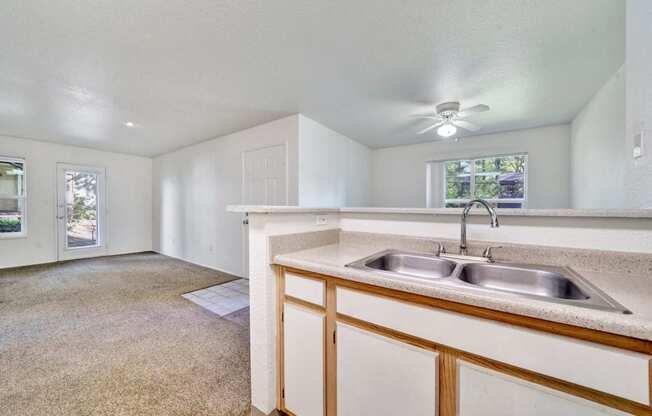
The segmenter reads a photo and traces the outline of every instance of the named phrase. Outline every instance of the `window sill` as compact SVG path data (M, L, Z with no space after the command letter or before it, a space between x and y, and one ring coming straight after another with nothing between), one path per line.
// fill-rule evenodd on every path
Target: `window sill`
M21 232L17 233L0 233L0 240L9 239L23 239L27 238L27 233L25 232Z

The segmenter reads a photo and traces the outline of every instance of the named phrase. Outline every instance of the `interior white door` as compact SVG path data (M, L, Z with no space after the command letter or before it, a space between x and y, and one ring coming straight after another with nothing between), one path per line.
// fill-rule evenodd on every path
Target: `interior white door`
M243 190L242 203L246 205L286 205L288 200L287 195L287 157L285 145L277 145L243 152Z
M437 353L417 347L355 327L337 323L337 416L348 416L370 415L379 416L409 415L414 416L432 416L437 414Z
M57 222L58 254L59 260L64 260L102 255L106 254L106 173L105 168L64 164L57 164L57 210L56 214Z
M285 145L277 145L243 152L242 157L242 205L287 205L288 201L287 186L287 153ZM244 277L249 278L249 246L248 242L249 230L249 221L246 216L242 221L243 243L243 263Z
M587 416L626 415L625 413L573 396L471 364L459 360L458 369L458 416L519 416L523 415L538 416L562 415Z
M300 306L285 303L284 308L284 374L285 408L298 416L323 416L325 408L324 354L325 342L325 317L323 313L319 313Z

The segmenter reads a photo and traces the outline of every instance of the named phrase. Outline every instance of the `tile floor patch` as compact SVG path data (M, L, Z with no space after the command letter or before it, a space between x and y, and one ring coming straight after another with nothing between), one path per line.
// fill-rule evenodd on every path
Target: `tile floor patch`
M233 281L184 294L181 296L194 303L203 307L220 316L225 316L249 306L249 281L246 279L238 279Z

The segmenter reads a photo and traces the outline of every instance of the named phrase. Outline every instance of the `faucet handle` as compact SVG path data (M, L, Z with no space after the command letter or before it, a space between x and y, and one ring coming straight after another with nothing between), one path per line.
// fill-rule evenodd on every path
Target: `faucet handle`
M495 249L504 248L502 247L504 246L501 245L497 246L489 246L483 251L482 256L488 260L488 262L492 263L496 262L493 256L493 251L491 250Z
M436 242L435 245L435 255L437 256L441 256L439 255L444 254L447 252L445 246L440 242Z

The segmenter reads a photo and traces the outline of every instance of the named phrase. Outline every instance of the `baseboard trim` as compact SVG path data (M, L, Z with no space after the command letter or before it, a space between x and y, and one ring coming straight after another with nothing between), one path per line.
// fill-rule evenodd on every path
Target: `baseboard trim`
M13 269L18 269L30 267L51 265L67 263L67 262L78 261L100 258L113 257L119 256L137 254L152 253L161 254L149 249L144 249L146 250L129 251L107 254L96 255L96 256L83 257L72 259L58 260L58 259L47 261L38 262L20 265L14 265L10 266L0 267L0 271L9 271Z
M223 273L231 275L238 278L247 279L248 281L248 278L240 275L240 274L220 268L192 261L181 257L168 254L154 249L153 252L158 254L178 260L191 264L209 269Z

